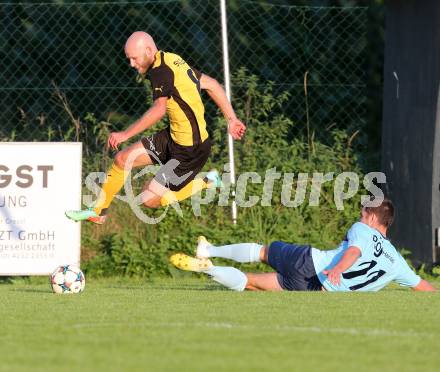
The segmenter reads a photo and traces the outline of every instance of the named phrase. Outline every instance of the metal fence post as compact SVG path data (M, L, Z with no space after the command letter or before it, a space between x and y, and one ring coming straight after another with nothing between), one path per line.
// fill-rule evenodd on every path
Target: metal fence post
M226 8L225 0L220 0L221 12L222 40L223 60L225 89L228 100L231 101L230 84L229 62L228 45L227 23L227 19ZM237 209L235 197L235 174L234 151L234 147L233 140L232 136L228 133L228 146L230 178L231 185L232 191L232 203L231 208L232 220L235 225L237 221Z

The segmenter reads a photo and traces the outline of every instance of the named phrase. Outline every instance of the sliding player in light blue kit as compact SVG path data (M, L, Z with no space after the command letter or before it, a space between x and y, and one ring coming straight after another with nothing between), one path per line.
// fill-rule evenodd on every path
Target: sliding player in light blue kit
M352 225L343 241L337 249L324 251L305 245L298 245L277 241L271 243L268 247L253 243L244 243L215 247L200 236L195 258L180 253L173 255L170 259L175 266L183 270L203 272L211 276L216 281L233 290L241 291L245 289L275 291L287 290L292 291L378 291L394 280L401 285L419 291L436 291L434 287L414 273L400 254L385 236L394 219L394 207L390 200L384 199L379 206L362 208L360 221ZM209 257L219 257L231 259L238 262L262 262L271 266L277 273L244 273L235 268L214 266Z

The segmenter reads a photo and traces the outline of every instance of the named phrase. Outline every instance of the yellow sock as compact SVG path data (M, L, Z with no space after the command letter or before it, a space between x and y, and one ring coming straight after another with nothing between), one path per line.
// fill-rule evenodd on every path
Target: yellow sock
M102 209L107 209L110 205L115 196L120 190L124 184L129 172L127 172L123 169L119 168L114 162L108 171L106 179L103 185L97 201L95 205L94 210L100 216Z
M163 195L160 201L162 206L166 206L175 202L184 200L190 197L203 189L208 188L210 184L204 181L204 179L199 178L193 180L181 189L177 191L169 191Z

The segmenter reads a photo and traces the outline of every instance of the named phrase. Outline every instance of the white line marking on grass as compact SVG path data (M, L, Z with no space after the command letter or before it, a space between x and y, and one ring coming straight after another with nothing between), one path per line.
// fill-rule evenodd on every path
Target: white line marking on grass
M126 323L101 323L78 323L70 326L74 328L96 328L121 327L136 328L140 327L147 328L192 328L196 327L201 328L224 329L237 330L253 330L267 332L289 332L308 333L329 334L336 333L356 336L358 335L375 337L379 336L386 337L439 337L435 333L419 332L414 330L402 331L398 331L383 329L342 328L330 327L319 327L315 326L311 327L293 326L288 325L260 326L245 325L221 322L197 322L193 323L189 322L157 323L140 322ZM66 323L64 326L70 327Z

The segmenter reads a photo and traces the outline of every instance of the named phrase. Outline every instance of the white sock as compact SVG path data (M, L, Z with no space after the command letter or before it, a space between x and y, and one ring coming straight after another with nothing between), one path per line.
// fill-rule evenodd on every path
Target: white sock
M224 258L231 259L237 262L245 263L256 262L260 262L260 252L263 246L255 243L239 243L241 244L236 244L221 246L210 246L206 248L210 257L219 257Z
M247 282L247 278L245 274L236 268L230 267L213 266L204 272L210 275L214 281L215 281L232 290L238 291L242 291L245 289Z

